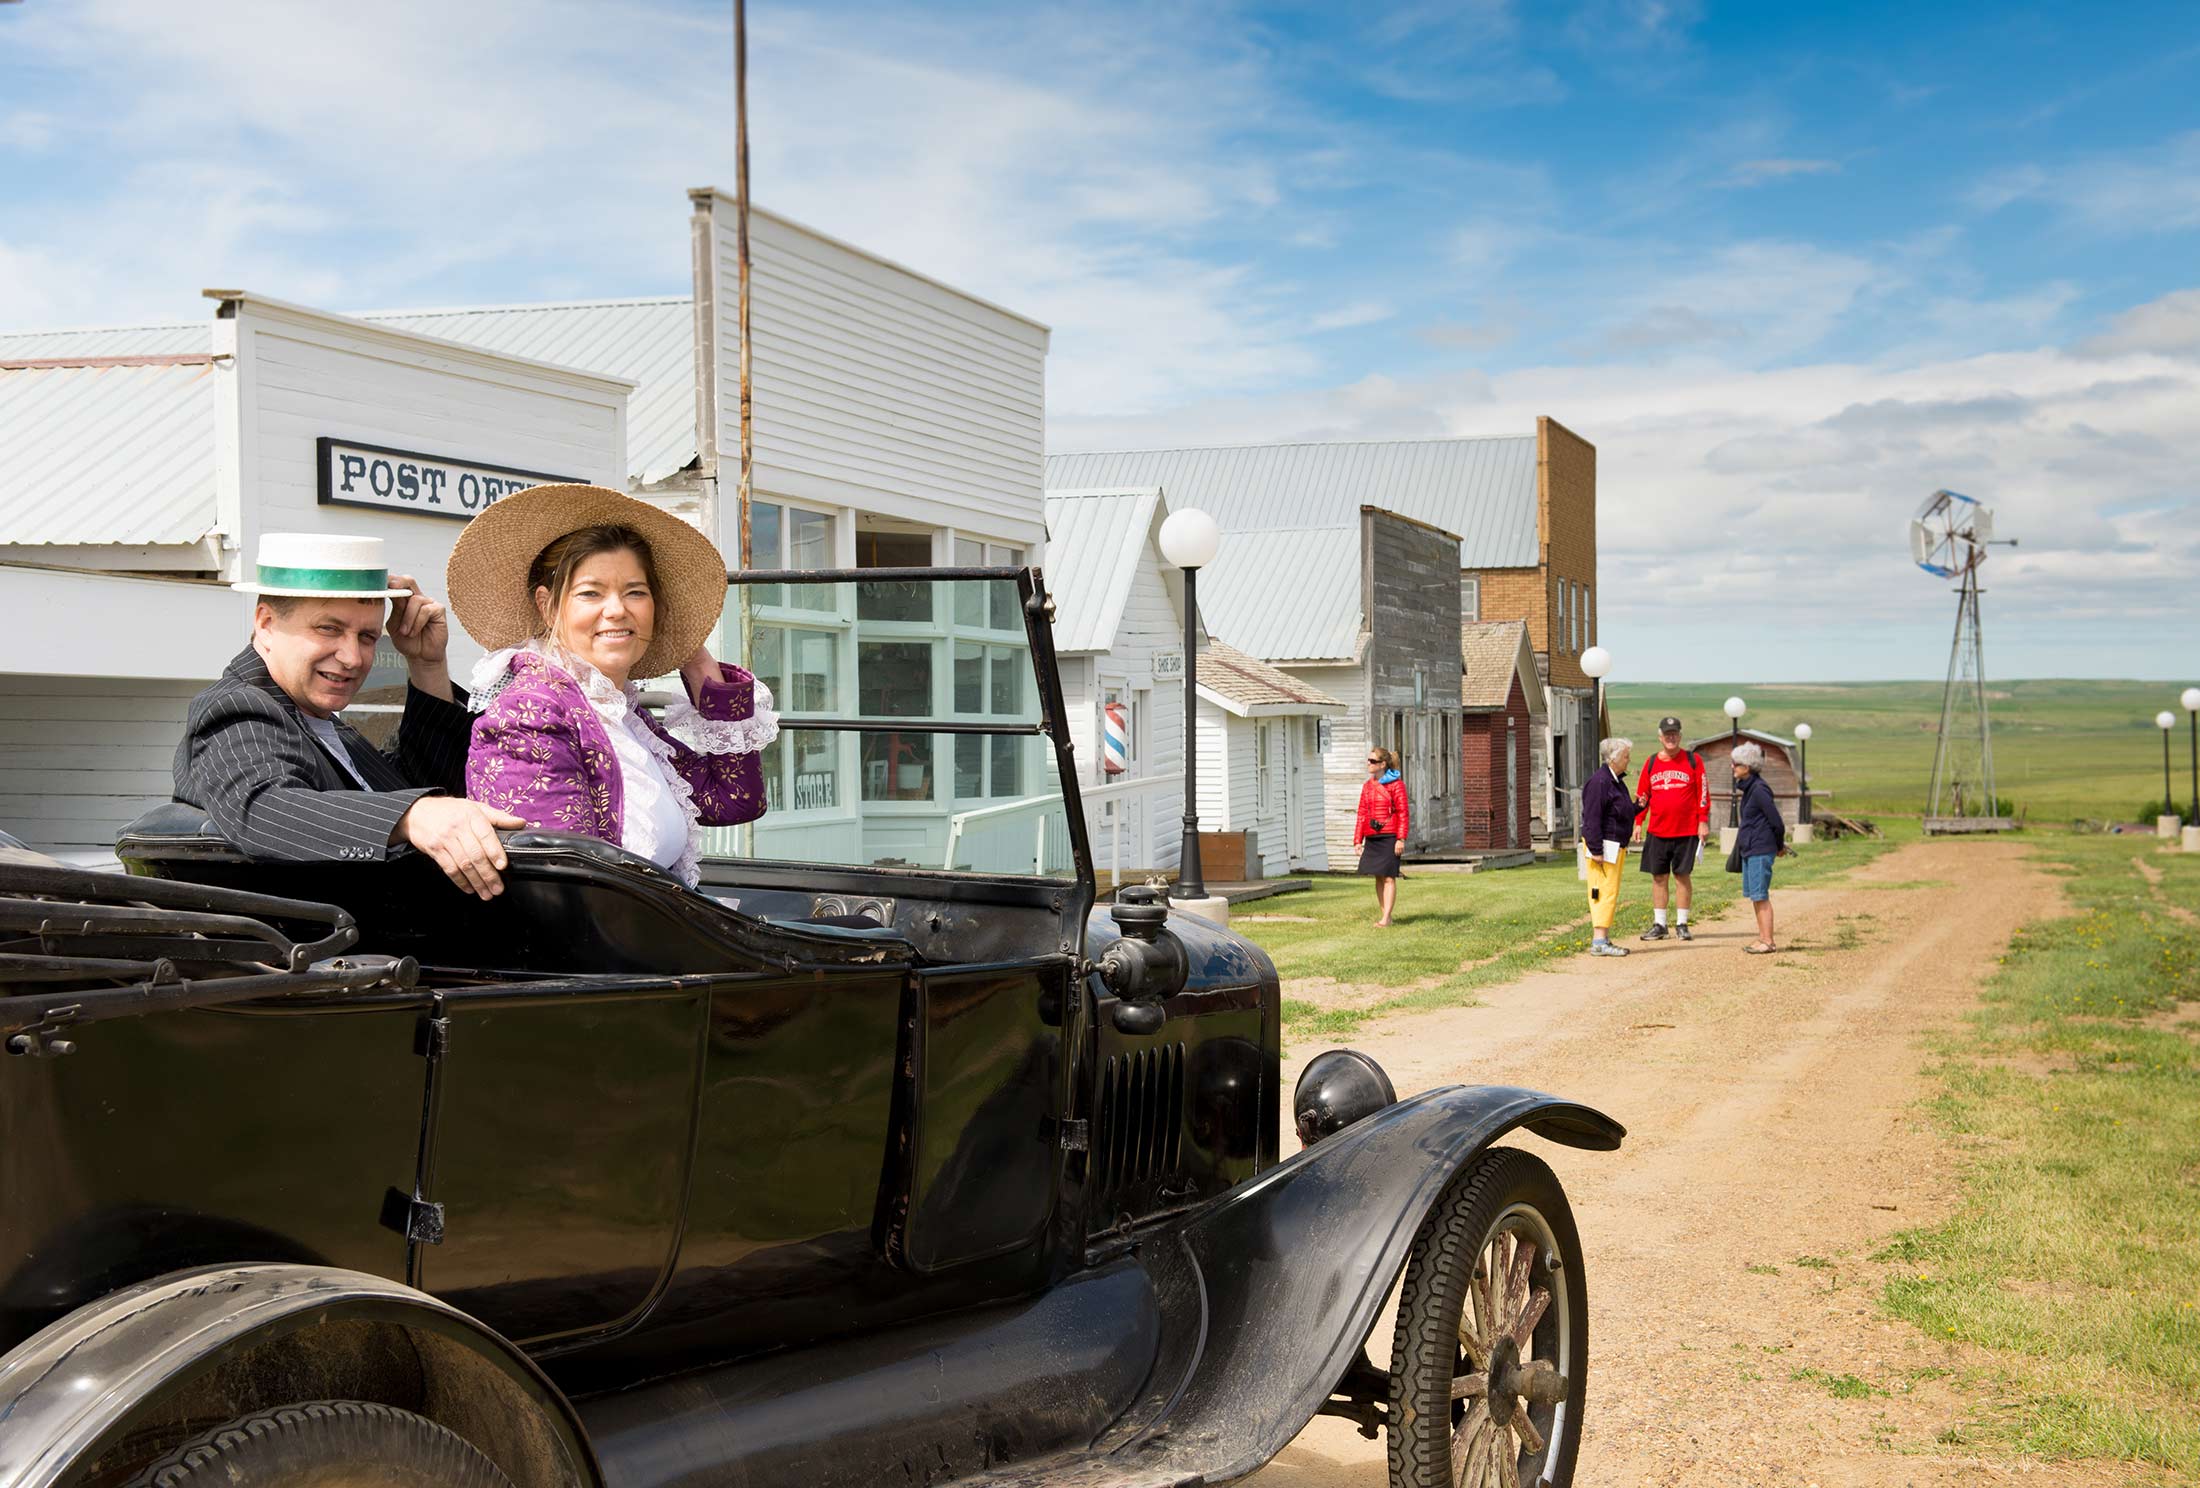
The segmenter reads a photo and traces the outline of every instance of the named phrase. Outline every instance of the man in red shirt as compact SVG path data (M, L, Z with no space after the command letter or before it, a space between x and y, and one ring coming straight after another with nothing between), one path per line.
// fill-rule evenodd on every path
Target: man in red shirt
M1692 938L1688 923L1692 894L1692 872L1709 819L1708 785L1701 756L1682 747L1680 719L1667 715L1659 724L1661 747L1644 762L1634 793L1637 804L1647 803L1648 810L1637 831L1646 841L1641 858L1642 868L1653 876L1653 925L1641 938L1651 941L1667 938L1668 878L1677 880L1677 923L1671 932L1683 942Z

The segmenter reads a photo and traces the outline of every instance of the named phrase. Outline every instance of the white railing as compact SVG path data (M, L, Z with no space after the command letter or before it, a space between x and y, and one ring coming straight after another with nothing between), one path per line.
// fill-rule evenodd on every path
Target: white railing
M1066 872L1073 866L1062 795L1057 793L996 803L951 815L942 867L947 870L1021 871L1021 853L1015 845L1019 838L1030 845L1031 872L1041 875ZM967 844L971 861L961 862Z
M990 804L950 815L943 865L947 870L1018 871L1027 860L1041 876L1067 872L1073 867L1062 795L1055 793ZM1128 850L1133 868L1159 867L1155 846L1156 806L1181 802L1183 775L1176 773L1127 780L1081 791L1090 841L1108 858L1114 884L1120 882ZM1107 843L1100 844L1101 828L1107 828Z
M1157 836L1157 808L1170 804L1175 810L1166 813L1167 822L1181 824L1184 775L1180 772L1131 778L1081 791L1081 797L1086 811L1089 836L1097 856L1106 856L1111 885L1120 887L1125 866L1125 840L1128 833L1133 848L1131 868L1160 868ZM1108 831L1106 845L1100 842L1103 827Z

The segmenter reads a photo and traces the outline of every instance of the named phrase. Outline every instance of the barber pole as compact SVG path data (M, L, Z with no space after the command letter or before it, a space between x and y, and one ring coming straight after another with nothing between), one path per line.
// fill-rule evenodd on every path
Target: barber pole
M1103 711L1103 773L1112 777L1126 772L1129 740L1126 712L1122 703L1107 703Z

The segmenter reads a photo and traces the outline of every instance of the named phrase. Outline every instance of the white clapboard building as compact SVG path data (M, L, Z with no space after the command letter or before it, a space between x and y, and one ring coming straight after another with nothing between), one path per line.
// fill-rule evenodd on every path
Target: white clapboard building
M731 201L702 190L689 203L697 282L689 296L331 314L244 292L215 291L211 321L85 331L0 333L0 596L19 620L0 630L0 827L46 849L97 856L120 825L166 795L185 704L245 642L250 602L230 590L263 530L318 530L383 536L393 565L439 591L449 550L475 502L545 479L577 479L634 490L708 526L731 557L738 549L738 361ZM755 567L811 568L1033 562L1041 558L1045 326L771 213L752 211ZM909 712L957 711L957 658L998 653L1004 676L1028 663L1017 618L963 597L931 614L860 615L857 595L785 587L754 610L755 666L775 687L789 726L766 760L773 808L752 844L757 853L942 861L958 831L982 849L997 810L1048 785L1035 739L965 759L950 739L801 730L803 712L853 714L890 692ZM476 653L460 639L453 669L462 678ZM388 656L376 680L402 681L402 667ZM968 823L973 788L989 817Z

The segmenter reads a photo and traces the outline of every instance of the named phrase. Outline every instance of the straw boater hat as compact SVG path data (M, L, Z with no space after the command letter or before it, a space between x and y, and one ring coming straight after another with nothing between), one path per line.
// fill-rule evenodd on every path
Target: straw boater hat
M390 587L382 539L370 537L270 532L260 537L254 578L232 583L231 588L255 595L363 599L390 599L407 597L411 591Z
M606 525L630 527L649 543L656 573L660 624L632 674L636 680L672 674L711 635L725 603L728 573L722 554L700 531L657 507L609 489L592 485L550 484L503 496L469 523L452 550L445 577L450 608L474 640L490 651L518 645L540 633L540 623L527 576L534 560L552 541L582 528Z

